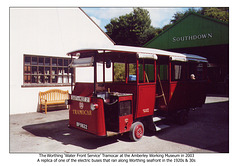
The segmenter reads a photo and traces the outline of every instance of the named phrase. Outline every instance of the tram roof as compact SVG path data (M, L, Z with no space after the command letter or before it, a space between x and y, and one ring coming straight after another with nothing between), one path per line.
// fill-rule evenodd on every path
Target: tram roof
M84 48L67 53L67 55L74 56L79 56L81 53L94 52L102 53L103 51L110 52L123 52L136 53L138 57L136 58L140 58L153 59L157 60L157 56L166 56L170 57L172 61L184 61L182 62L190 61L203 62L207 62L207 59L203 57L197 55L181 53L172 52L158 49L141 47L129 46L118 45L114 45L110 47L94 48Z

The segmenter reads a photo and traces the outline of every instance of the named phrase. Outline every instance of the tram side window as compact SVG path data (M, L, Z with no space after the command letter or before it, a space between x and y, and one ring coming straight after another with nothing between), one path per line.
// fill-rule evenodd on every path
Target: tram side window
M173 64L172 67L172 73L171 77L172 81L176 81L184 79L182 77L182 68L183 68L181 64Z
M121 82L125 81L125 63L114 63L114 81L117 82Z
M189 71L191 76L191 74L194 74L196 79L197 80L203 80L204 79L203 64L204 63L191 63L190 66Z
M140 59L139 62L139 82L141 83L145 82L143 83L154 82L155 80L155 71L153 61L147 61L146 59L144 63L144 60Z
M203 65L202 63L201 63L197 65L197 69L196 76L199 80L203 80L204 78Z
M139 82L142 83L143 83L143 79L144 81L143 76L143 62L139 60L139 63L140 61L138 68L139 66Z
M154 82L154 65L152 64L145 64L146 81L148 82Z
M136 82L136 64L130 63L129 66L129 78L128 76L129 80L127 81L132 82Z
M158 78L156 79L160 78L160 80L168 80L168 65L164 64L160 65L158 65L157 68L157 76Z

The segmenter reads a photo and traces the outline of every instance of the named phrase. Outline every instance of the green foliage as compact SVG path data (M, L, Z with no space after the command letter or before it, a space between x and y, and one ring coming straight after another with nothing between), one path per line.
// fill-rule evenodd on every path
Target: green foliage
M114 80L117 81L125 81L125 63L114 63ZM136 64L129 64L129 75L136 75Z
M212 7L205 7L207 8L202 8L202 14L209 17L220 20L225 22L229 22L229 8L225 7L214 8Z
M107 32L106 32L117 44L121 45L125 45L140 46L153 37L158 34L159 29L156 29L151 26L151 21L149 13L146 9L136 8L134 8L132 12L128 14L111 19L110 23L105 26Z
M123 63L114 63L114 81L125 81L125 64Z
M192 12L198 13L201 12L201 9L199 10L193 8L189 8L187 11L183 12L178 12L174 14L173 18L170 22L170 24L174 24L175 23L183 17L188 14Z
M178 12L174 14L173 18L170 23L171 24L175 23L176 22L189 13L192 12L198 13L205 16L216 19L226 22L229 22L229 8L225 7L217 7L219 8L213 7L205 7L198 9L199 10L193 8L189 8L187 11L183 12Z
M129 64L129 75L136 75L136 64Z
M152 26L149 27L149 28L144 31L142 35L140 35L140 39L139 44L141 46L145 44L145 43L153 38L163 31L163 30L159 28L155 28Z

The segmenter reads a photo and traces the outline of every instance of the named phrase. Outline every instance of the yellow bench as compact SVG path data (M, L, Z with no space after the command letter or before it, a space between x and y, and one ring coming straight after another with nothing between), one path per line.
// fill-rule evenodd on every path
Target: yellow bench
M39 92L40 106L40 110L45 110L45 115L47 112L47 107L48 105L52 105L65 104L65 100L68 99L69 95L68 91L69 90L65 91L58 89L53 89L43 92ZM45 108L43 109L42 105L43 106L44 104Z

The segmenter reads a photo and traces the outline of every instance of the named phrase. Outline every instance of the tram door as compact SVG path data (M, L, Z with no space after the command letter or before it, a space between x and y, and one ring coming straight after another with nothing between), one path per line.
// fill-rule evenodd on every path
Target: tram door
M137 67L138 74L138 78L137 76L138 81L137 88L137 104L135 118L138 118L151 115L153 114L155 102L156 86L156 78L155 74L156 68L156 62L153 60L143 59L139 59L138 68Z

